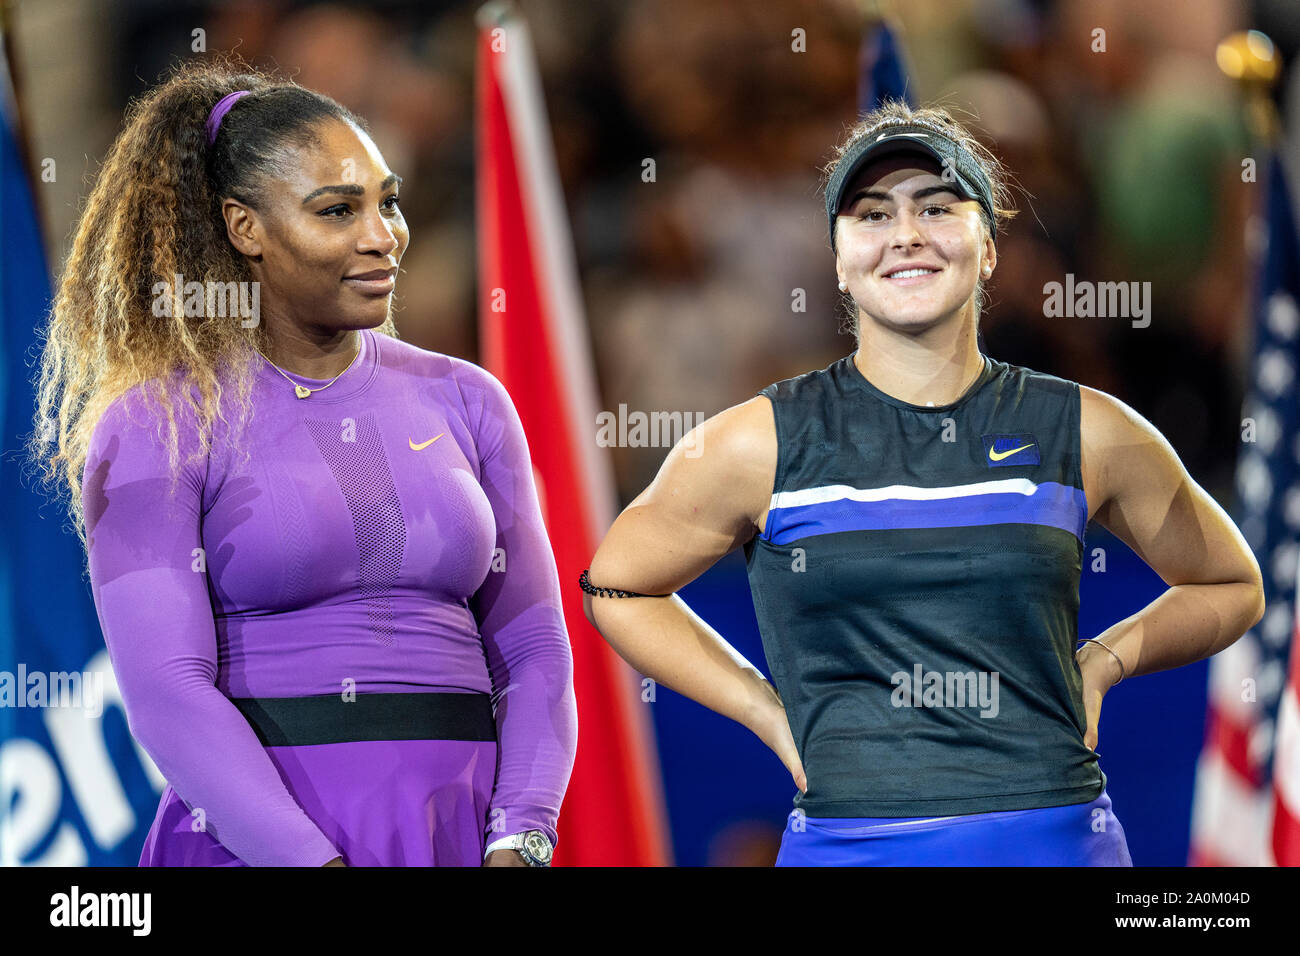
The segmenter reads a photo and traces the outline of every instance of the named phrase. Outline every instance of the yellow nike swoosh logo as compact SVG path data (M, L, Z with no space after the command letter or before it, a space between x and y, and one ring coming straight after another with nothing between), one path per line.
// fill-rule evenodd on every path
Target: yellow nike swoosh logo
M413 440L408 437L408 442L412 450L422 450L443 436L445 432L422 443L417 445Z
M1034 445L1036 443L1031 443L1011 450L1001 452L997 452L990 448L989 453L990 460L995 461L999 461L1004 459L1009 456Z

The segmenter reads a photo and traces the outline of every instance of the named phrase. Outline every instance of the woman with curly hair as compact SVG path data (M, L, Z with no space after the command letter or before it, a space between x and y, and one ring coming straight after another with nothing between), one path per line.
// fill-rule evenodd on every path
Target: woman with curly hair
M45 333L33 454L63 489L86 550L94 600L132 731L168 781L140 859L140 865L483 865L528 865L547 865L577 740L570 649L522 427L503 385L475 364L402 343L391 320L392 293L409 234L398 204L400 178L389 170L361 119L330 98L229 61L186 65L132 104L83 212Z
M1165 438L1135 411L1107 393L980 354L976 334L984 284L997 264L996 239L1010 212L999 163L944 111L890 103L860 119L829 165L825 201L839 287L851 299L858 349L826 368L773 384L699 426L668 455L657 478L616 520L582 579L589 615L615 649L642 673L747 726L780 757L798 786L777 865L1131 865L1125 834L1111 807L1096 748L1101 699L1120 679L1189 664L1229 646L1263 615L1258 563L1231 520L1188 474ZM1131 546L1171 587L1154 602L1075 649L1084 530L1093 518ZM773 685L672 593L741 545Z

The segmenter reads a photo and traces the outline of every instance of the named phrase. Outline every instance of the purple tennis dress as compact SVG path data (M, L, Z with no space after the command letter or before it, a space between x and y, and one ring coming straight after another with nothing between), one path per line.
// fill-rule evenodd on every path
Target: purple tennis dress
M577 731L571 659L554 558L544 529L523 428L505 388L481 367L365 329L358 360L327 389L299 400L291 384L265 360L259 360L252 419L242 433L219 422L209 455L183 467L173 494L165 448L135 389L111 404L94 430L83 486L91 582L96 608L133 733L168 781L140 859L141 866L322 865L340 855L348 866L481 865L487 841L536 828L555 842L559 810L573 765ZM174 394L182 460L197 445L191 417ZM326 382L291 376L311 388Z

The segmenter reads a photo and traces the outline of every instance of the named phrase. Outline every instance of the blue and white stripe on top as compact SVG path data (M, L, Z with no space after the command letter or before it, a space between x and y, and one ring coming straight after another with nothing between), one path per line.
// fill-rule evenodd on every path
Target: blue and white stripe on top
M773 493L762 538L772 544L783 545L809 536L847 531L959 527L1013 523L1037 524L1069 531L1082 542L1087 519L1086 501L1082 489L1054 481L1034 482L1027 478L1012 478L930 488L898 484L875 488L858 488L840 484Z

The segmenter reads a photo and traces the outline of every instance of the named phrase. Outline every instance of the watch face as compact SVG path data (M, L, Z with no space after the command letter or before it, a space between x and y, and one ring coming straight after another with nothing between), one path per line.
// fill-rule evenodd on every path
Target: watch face
M542 864L548 863L551 855L551 847L545 835L539 831L529 831L524 838L524 848L528 854Z

